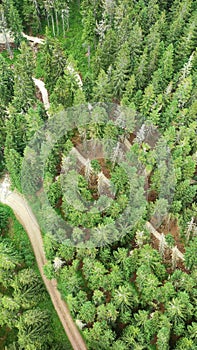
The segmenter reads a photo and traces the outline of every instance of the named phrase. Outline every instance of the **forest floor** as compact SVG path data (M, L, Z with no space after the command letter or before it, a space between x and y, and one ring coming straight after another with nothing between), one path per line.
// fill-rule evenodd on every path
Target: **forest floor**
M87 350L85 343L71 316L68 308L65 302L61 298L60 293L57 288L57 284L56 280L48 280L44 274L43 268L47 261L45 257L42 238L40 230L37 222L33 213L25 200L22 195L18 194L17 192L13 192L9 190L9 184L5 179L0 185L0 201L5 204L11 207L20 223L22 224L26 231L30 240L41 276L53 303L55 309L67 334L67 335L74 350Z

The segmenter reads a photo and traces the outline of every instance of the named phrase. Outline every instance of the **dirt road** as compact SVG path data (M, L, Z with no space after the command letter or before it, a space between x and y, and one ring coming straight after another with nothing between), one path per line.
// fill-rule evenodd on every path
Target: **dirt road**
M61 322L66 332L72 346L74 350L87 350L85 343L79 331L70 314L68 307L65 302L61 299L61 295L57 289L57 284L56 280L48 280L45 276L43 271L43 267L46 261L41 233L37 222L35 217L23 196L15 192L9 191L9 181L7 177L0 185L0 201L6 204L12 208L17 218L26 230L32 246L36 259L42 278L50 296Z
M37 79L33 77L32 78L33 80L35 85L37 86L41 93L43 102L46 112L47 112L50 107L49 99L48 96L48 92L43 81L39 79Z

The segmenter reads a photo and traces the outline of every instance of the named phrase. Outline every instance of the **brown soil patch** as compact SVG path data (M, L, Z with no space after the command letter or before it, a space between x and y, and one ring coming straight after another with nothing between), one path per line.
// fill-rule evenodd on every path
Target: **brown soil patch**
M105 159L104 158L100 158L99 160L98 158L98 161L101 167L101 169L104 175L109 179L110 179L111 175L110 170Z
M1 42L0 47L0 52L7 51L8 52L6 45L7 44L2 44ZM8 43L10 44L10 48L13 49L17 48L15 47L17 46L13 43ZM13 57L10 57L10 59L13 59Z
M175 241L175 244L180 251L184 254L185 250L185 248L183 242L181 242L180 231L178 224L176 219L172 220L168 221L170 222L164 221L164 222L158 230L160 233L164 233L164 235L168 234L169 233L172 235Z
M164 258L163 256L163 261L166 265L166 270L168 274L172 274L173 272L172 268L172 264L171 249L166 248L165 251ZM151 246L158 251L159 251L159 242L157 238L152 234L151 235ZM180 260L178 260L176 269L180 269L185 272L188 273L188 271L185 267L184 262Z
M106 297L106 303L109 303L111 300L111 293L109 291L105 291L104 293Z
M61 208L62 206L62 201L63 203L62 199L62 195L58 200L55 206L55 208Z
M92 192L92 195L94 200L98 200L99 196L98 191L98 177L96 174L92 173L92 174L90 177L88 185L88 189ZM111 175L110 170L105 159L103 158L99 158L98 161L101 167L101 170L105 176L109 179L110 179ZM79 174L82 175L84 178L85 176L85 168L84 166L80 168ZM106 186L106 192L105 194L110 196L111 198L111 193Z
M97 176L93 174L90 178L89 185L90 186L88 186L92 193L93 198L96 200L98 199L99 195L98 193Z
M147 192L146 193L148 202L155 202L157 198L157 192L154 190L147 190Z
M71 141L75 147L76 147L81 144L82 141L79 133L77 129L75 132L75 134L71 139Z
M133 144L134 138L135 140L136 136L134 133L130 133L132 134L129 134L127 138L130 143Z
M42 95L38 87L36 87L36 98L43 103Z

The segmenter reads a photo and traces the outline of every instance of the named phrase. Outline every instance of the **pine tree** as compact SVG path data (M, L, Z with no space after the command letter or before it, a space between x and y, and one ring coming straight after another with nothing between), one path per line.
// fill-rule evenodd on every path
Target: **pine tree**
M97 45L96 52L93 62L93 66L96 76L99 72L101 68L105 71L107 71L108 67L114 63L116 57L117 49L117 37L115 32L113 29L109 29L106 33L106 34L102 42Z
M94 13L93 9L89 8L88 7L86 14L86 16L83 16L82 22L83 26L82 40L85 45L90 46L95 43L95 29L96 25Z
M145 41L148 51L148 56L147 75L147 79L151 79L152 75L153 72L157 69L159 57L163 48L163 44L161 40L162 38L161 36L163 32L163 30L165 26L165 14L164 16L163 12L157 21L150 29L150 33L146 36Z
M10 283L14 274L15 269L20 266L20 255L16 251L11 243L7 241L7 243L5 240L1 240L0 243L0 283L6 288L10 286Z
M122 98L121 103L123 105L128 106L132 103L133 97L135 91L136 85L136 79L134 74L132 74L129 79L126 85L126 88Z
M21 42L22 36L21 34L22 30L22 22L18 11L14 4L13 0L3 0L3 4L5 12L5 15L9 29L10 29L14 36L15 42L16 45L19 46Z
M168 82L172 79L174 70L173 64L173 60L174 52L173 44L170 44L166 49L164 52L162 57L160 61L160 65L162 72L162 76L164 88L165 88Z
M35 104L35 86L32 78L34 65L33 64L33 58L31 50L24 41L21 45L20 54L18 60L14 68L14 97L12 103L15 108L17 112L27 112L29 108Z
M147 118L152 108L154 102L155 96L155 94L152 83L151 85L150 83L146 88L144 92L143 98L141 104L140 110L143 116L145 116Z
M7 63L3 56L0 56L0 100L1 106L7 107L12 98L13 94L14 75L12 70Z
M18 272L14 279L14 280L11 284L12 288L14 289L13 296L15 301L24 309L29 309L35 307L43 298L44 294L44 290L42 282L38 275L32 270L30 269L22 269L22 270Z
M45 344L51 341L51 331L49 315L47 311L43 311L37 308L38 309L29 310L25 312L20 316L19 321L15 324L18 329L18 342L22 348L30 348L33 350L41 350Z
M35 35L39 29L41 28L41 22L42 6L42 2L38 0L32 0L34 1L28 0L23 0L23 5L22 12L24 20L25 25L27 28L32 30Z
M51 38L49 35L48 30L46 32L46 37L44 45L42 49L42 52L45 58L41 65L44 72L44 79L48 92L50 93L52 92L55 85L60 77L63 77L66 66L67 61L65 53L62 48L61 44L56 40Z
M117 58L115 62L115 68L112 73L112 81L113 95L119 100L120 100L124 92L126 87L126 83L129 77L130 65L130 52L128 43L127 42L122 45L122 46L119 51Z
M67 69L66 69L63 77L59 77L54 88L50 98L51 102L55 104L56 107L60 104L62 104L65 108L69 107L73 105L74 97L76 93L76 92L79 88L75 77L73 73L72 73Z
M169 34L167 38L167 42L171 42L176 44L179 40L183 33L184 27L188 17L190 15L192 4L192 0L182 0L184 1L178 0L180 1L174 1L174 2L171 8L172 15L171 20L171 24L169 28Z
M21 190L21 170L22 158L18 152L16 150L12 149L9 150L5 149L5 155L6 167L9 172L12 183L12 185L18 189L20 192Z
M179 70L186 63L188 58L192 53L195 49L196 45L196 36L197 28L196 17L196 13L195 10L188 24L184 30L184 33L180 40L177 44L175 48L176 56L175 55L176 62L176 66Z
M93 91L94 101L101 102L109 102L111 99L112 95L110 78L109 71L107 74L102 68L101 70L96 81L96 83L93 89Z
M135 70L134 70L136 78L136 84L139 89L143 88L147 80L147 74L148 56L148 49L146 46L145 48L142 55L140 57L139 62L140 63L135 65Z
M142 30L139 24L138 23L134 25L129 33L128 42L128 46L130 53L130 58L132 72L134 69L139 63L139 59L141 52L142 54L143 35ZM127 55L127 52L126 53Z

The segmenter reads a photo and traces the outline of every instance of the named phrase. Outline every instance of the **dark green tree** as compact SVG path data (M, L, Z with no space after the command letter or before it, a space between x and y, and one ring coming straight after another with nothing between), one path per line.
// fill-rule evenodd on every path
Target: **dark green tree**
M14 97L12 103L15 108L17 112L27 112L30 107L34 106L35 102L35 87L34 83L32 79L34 66L32 52L29 46L24 42L22 42L20 50L20 54L18 58L17 62L14 67Z
M5 12L5 15L9 29L11 30L14 36L15 42L16 45L19 46L21 42L22 38L22 22L18 11L13 1L14 0L3 0L3 4Z

